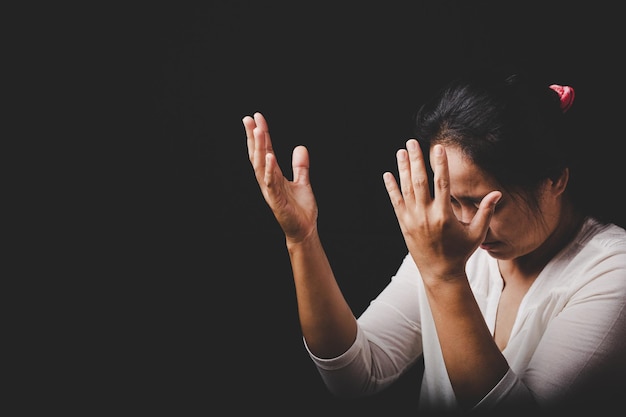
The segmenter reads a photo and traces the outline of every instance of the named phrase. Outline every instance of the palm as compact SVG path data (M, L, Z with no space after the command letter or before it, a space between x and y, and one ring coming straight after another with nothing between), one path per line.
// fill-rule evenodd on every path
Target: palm
M255 113L254 118L246 117L242 120L246 130L249 159L253 166L256 178L265 199L288 239L298 240L304 238L316 227L317 215L317 206L309 179L309 158L307 149L303 146L299 146L294 149L292 158L293 180L288 180L283 174L274 154L266 121L260 113Z
M317 206L311 186L308 182L304 183L288 180L283 175L279 181L278 189L274 192L267 188L263 189L263 193L266 201L272 210L282 229L288 238L297 239L301 236L306 236L315 225L317 218Z

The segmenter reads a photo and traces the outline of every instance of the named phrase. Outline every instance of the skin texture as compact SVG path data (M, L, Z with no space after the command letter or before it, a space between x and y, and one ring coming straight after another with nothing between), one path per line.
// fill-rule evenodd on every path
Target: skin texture
M509 369L501 350L505 347L521 300L541 269L571 238L582 222L582 216L577 215L563 197L568 178L566 169L558 179L544 181L539 188L539 208L533 210L518 196L499 191L500 186L453 146L432 145L430 158L434 176L434 198L430 194L424 158L415 139L411 139L397 152L398 180L389 172L383 173L383 179L409 251L422 275L449 377L460 405L466 408L472 407L492 389ZM340 291L318 235L317 224L318 209L309 179L309 154L305 146L295 147L292 157L293 180L289 180L284 176L274 155L267 122L259 112L242 120L246 132L249 157L262 193L284 233L293 271L300 322L304 337L312 353L323 358L335 357L345 352L356 339L356 319ZM498 260L504 286L497 317L495 336L491 334L474 299L465 272L465 265L469 257L480 245Z
M289 181L284 177L273 152L269 131L264 117L259 113L255 113L253 117L247 116L242 119L246 132L249 157L262 193L286 236L286 242L291 262L295 285L299 317L304 338L312 352L322 358L335 357L346 351L355 340L357 331L356 320L339 288L319 238L317 227L317 206L309 180L309 155L305 146L299 146L294 149L292 158L293 180Z

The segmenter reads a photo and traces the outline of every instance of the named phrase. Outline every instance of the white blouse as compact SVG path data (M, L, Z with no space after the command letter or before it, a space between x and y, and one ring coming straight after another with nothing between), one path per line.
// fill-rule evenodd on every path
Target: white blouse
M510 369L500 382L475 406L475 411L526 404L548 407L589 393L596 385L597 372L609 369L618 381L626 380L625 362L626 350L626 231L615 225L604 225L588 218L575 240L550 261L534 282L521 302L504 354ZM420 274L411 256L407 255L388 285L371 303L358 319L358 333L354 344L341 356L329 359L316 358L304 344L329 390L339 397L356 397L375 393L387 387L423 355L424 369L419 403L422 410L445 411L458 411L455 396L448 377ZM503 285L496 260L483 250L478 249L467 262L467 277L486 322L493 335L497 308ZM605 372L600 378L607 379Z

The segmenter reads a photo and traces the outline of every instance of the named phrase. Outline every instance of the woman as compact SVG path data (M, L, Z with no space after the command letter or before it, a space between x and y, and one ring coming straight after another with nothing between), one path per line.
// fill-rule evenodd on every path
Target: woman
M417 112L416 136L397 152L398 180L389 171L382 176L409 251L394 277L357 319L341 293L317 232L317 205L309 179L309 156L305 146L295 147L292 158L293 180L285 179L273 152L267 122L260 113L243 117L249 155L260 189L284 233L292 267L304 344L330 391L338 396L355 397L376 393L390 385L419 359L425 361L420 396L420 410L450 413L470 411L515 410L551 411L585 405L591 409L613 398L612 381L626 378L626 230L598 219L585 200L584 190L576 188L578 177L577 151L568 113L575 97L572 87L540 83L524 73L500 70L476 72L452 82Z

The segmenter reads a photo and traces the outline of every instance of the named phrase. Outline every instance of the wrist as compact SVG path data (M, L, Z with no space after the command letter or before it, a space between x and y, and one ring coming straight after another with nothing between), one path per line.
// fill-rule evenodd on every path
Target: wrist
M464 270L447 270L435 271L431 270L425 271L420 270L420 273L425 286L432 289L445 288L451 288L460 284L464 285L468 283L466 274Z
M287 247L289 251L296 250L299 248L308 248L319 245L319 237L317 232L317 228L313 227L308 233L301 236L293 237L286 236L285 241Z

